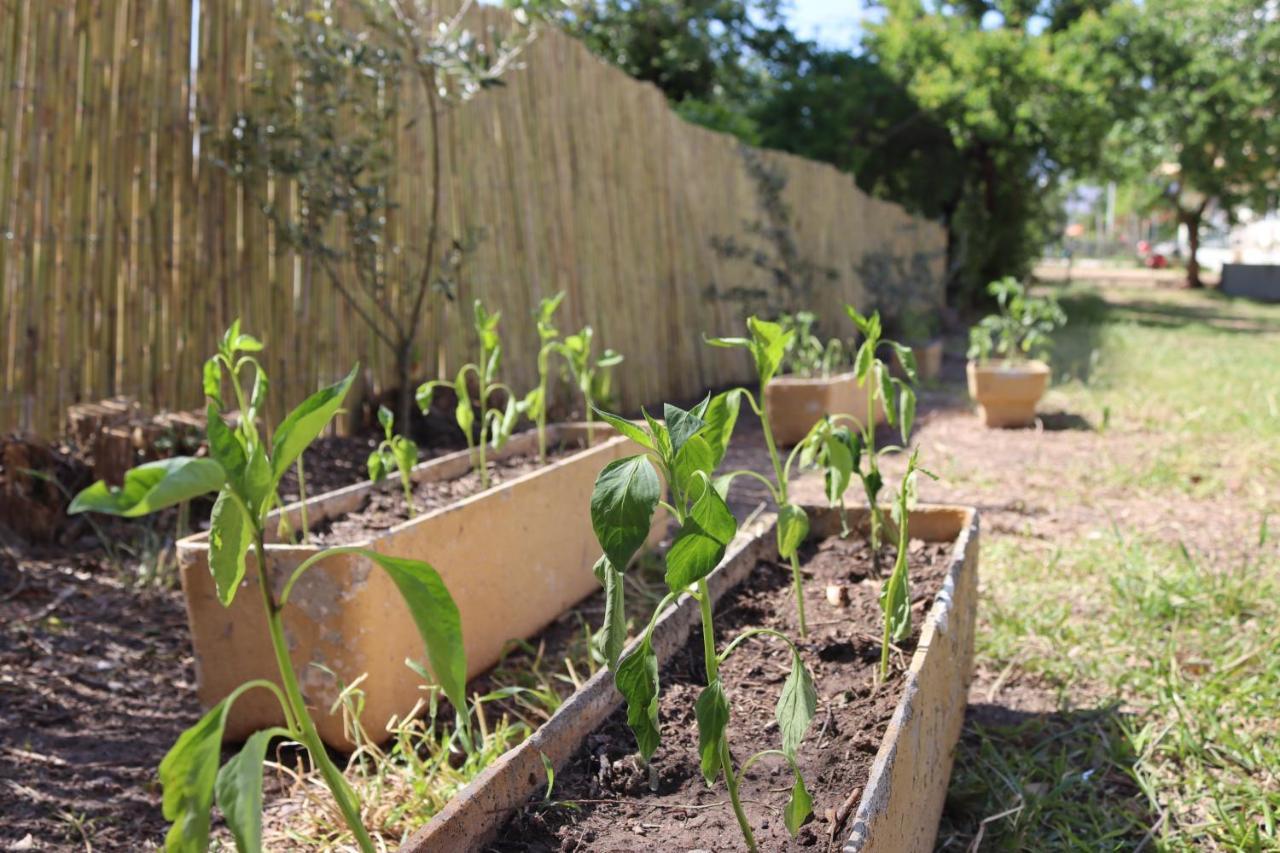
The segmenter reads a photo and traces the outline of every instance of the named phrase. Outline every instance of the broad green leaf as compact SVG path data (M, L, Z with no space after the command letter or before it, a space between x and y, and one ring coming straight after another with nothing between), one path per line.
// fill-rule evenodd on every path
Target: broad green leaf
M258 352L264 350L264 345L261 341L250 335L246 334L237 334L234 339L232 346L235 350L242 352Z
M749 317L747 323L751 336L751 349L761 384L766 383L775 376L785 354L786 347L794 332L790 330L785 330L779 324L761 320L755 317Z
M163 789L162 809L164 818L172 824L166 836L165 845L168 853L203 853L208 849L210 826L210 813L219 766L222 736L225 724L225 699L213 707L194 725L183 732L160 763L158 775Z
M660 742L659 715L659 690L657 658L647 635L635 650L621 660L615 672L615 685L626 700L628 724L636 738L638 750L646 762L651 759Z
M718 492L713 488L704 489L691 509L667 554L665 580L670 590L677 592L705 577L715 570L737 530L737 522Z
M417 463L418 459L418 446L411 440L402 436L397 436L392 440L391 445L396 464L403 477L407 477Z
M824 479L826 496L829 503L834 504L840 501L848 488L852 479L853 463L852 451L844 437L834 431L824 437L825 464Z
M698 727L700 764L704 778L709 785L715 781L721 766L720 757L720 743L729 718L729 705L720 680L715 679L701 691L695 704L695 715Z
M377 412L377 419L382 428L389 439L394 423L394 416L391 410L384 405L380 405Z
M499 450L503 447L514 430L519 414L518 404L514 396L508 395L501 419L491 439L491 444L495 450Z
M222 375L220 362L215 355L205 361L202 370L202 379L203 393L220 408L222 407L221 390L221 381Z
M613 414L604 411L598 408L593 407L593 411L603 420L611 426L620 434L628 438L647 449L656 449L653 441L644 430L631 421Z
M626 618L624 596L625 586L623 576L610 562L608 558L602 555L592 569L605 591L605 608L601 632L601 651L611 670L616 670L619 658L626 642Z
M669 464L673 462L674 452L672 441L668 428L664 423L652 417L643 407L642 412L654 441L654 449L664 461Z
M281 728L270 728L253 733L246 741L240 752L228 760L217 774L215 785L216 801L234 838L237 849L243 853L262 850L263 764L267 747L273 737L290 737L290 732Z
M914 421L916 406L916 397L914 391L903 383L899 390L899 424L902 438L904 442L909 441L909 436Z
M664 404L664 419L671 439L672 453L677 455L686 442L700 431L705 426L705 422L699 417L691 412L686 411L670 404Z
M881 590L880 603L889 625L890 636L896 643L909 638L911 631L911 621L909 587L907 573L907 562L904 553L899 558L889 579Z
M701 472L708 476L712 473L715 461L714 451L701 436L695 435L688 440L676 454L674 468L672 475L680 492L689 497L696 498L701 492L703 481L697 472Z
M207 420L206 432L211 457L223 468L226 477L243 494L243 479L247 462L245 450L240 437L222 419L216 406L212 403L207 406L206 416Z
M855 358L854 369L856 379L859 385L864 384L870 371L873 359L873 351L869 341L864 341L859 348ZM871 417L870 412L867 417Z
M593 528L604 553L615 567L625 570L631 559L648 537L652 520L661 492L659 480L648 458L642 454L612 461L598 475L590 502L590 509Z
M125 473L123 487L110 487L102 480L76 494L67 511L69 515L89 511L126 517L138 517L219 490L226 479L222 466L213 459L189 457L173 457L144 464Z
M788 503L779 510L777 525L777 539L779 555L782 559L789 560L798 550L809 532L809 521L806 512L797 505Z
M387 473L382 451L380 449L376 449L369 454L366 462L369 479L376 483L382 482Z
M362 548L358 553L376 563L389 575L399 590L427 649L427 660L431 662L431 671L455 709L460 711L467 707L467 656L462 644L462 618L458 613L458 608L438 572L425 562L399 557L392 557Z
M800 657L793 650L791 669L783 685L775 711L775 716L778 723L782 741L782 749L788 755L794 757L806 731L816 712L816 690L811 676Z
M350 386L354 380L358 369L358 364L342 380L315 393L292 411L281 423L275 433L271 458L273 481L278 482L280 478L328 424L340 407Z
M896 342L889 342L897 356L899 362L908 380L913 383L917 381L917 366L914 353L910 348Z
M888 424L895 427L898 422L898 405L895 386L887 366L882 363L877 363L875 370L879 384L879 391ZM868 420L874 420L874 413L869 411Z
M791 835L795 837L812 811L812 802L811 797L805 786L802 778L797 773L795 782L789 799L784 808L784 823Z
M713 451L714 460L712 470L720 464L726 454L738 417L743 389L732 389L715 396L711 399L703 416L706 426L701 434Z
M231 494L229 487L224 486L215 503L210 517L209 542L209 567L215 581L218 597L223 606L230 606L245 575L246 570L245 555L252 542L253 531L252 526L240 505Z
M262 514L274 492L273 468L271 462L266 458L264 445L257 443L250 451L241 485L243 498L252 513Z
M454 384L457 400L455 408L455 420L459 427L465 435L470 436L474 435L474 425L475 419L465 373L459 372Z

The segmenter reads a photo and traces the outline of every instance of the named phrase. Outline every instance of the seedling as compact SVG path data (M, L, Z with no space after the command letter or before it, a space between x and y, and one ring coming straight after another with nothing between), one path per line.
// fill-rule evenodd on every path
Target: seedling
M563 291L552 297L542 299L535 314L541 344L537 362L539 377L538 386L525 397L524 404L526 415L535 421L538 438L540 462L546 463L546 409L551 354L559 354L564 358L570 376L582 397L585 417L587 421L587 445L592 446L594 438L593 423L595 405L607 398L609 385L609 369L622 362L622 356L608 349L597 359L593 357L593 329L588 325L576 334L561 338L559 330L553 323L553 316L565 295Z
M434 391L438 386L452 386L457 394L456 420L464 435L474 468L483 489L488 489L490 482L485 447L490 444L495 451L503 448L513 431L523 406L509 386L497 380L502 356L502 346L497 330L502 312L488 312L479 299L474 302L474 326L479 342L479 362L464 364L457 373L454 381L433 380L423 384L417 389L416 400L423 414L429 411ZM469 376L474 376L478 392L477 402L481 416L476 419L469 387ZM490 407L490 400L500 392L506 397L502 408Z
M816 315L807 311L801 311L794 314L785 314L779 317L777 322L784 330L793 333L785 349L782 367L782 372L802 377L815 377L828 378L846 362L848 353L844 342L839 338L831 338L824 344L813 330L816 323Z
M798 552L809 530L809 519L803 508L790 502L788 492L792 465L803 444L792 450L784 465L778 452L772 429L765 391L767 384L777 373L794 333L778 324L749 317L747 323L750 338L708 338L711 346L745 348L751 353L758 378L758 398L746 389L740 388L725 392L732 401L735 412L744 397L760 419L767 448L774 471L773 481L752 470L736 470L718 478L717 488L725 495L733 479L740 476L752 477L766 485L778 508L777 542L780 559L789 560L801 636L807 636L807 624Z
M401 484L410 517L414 516L416 511L412 497L412 470L418 459L418 447L410 438L393 433L394 415L386 406L380 406L378 412L378 420L384 431L385 438L369 456L367 460L368 473L372 482L379 483L388 476L392 469L398 471Z
M892 518L897 534L897 552L893 571L881 590L880 602L884 617L884 624L879 675L881 681L887 678L890 646L891 642L902 642L911 635L911 608L908 571L909 533L909 512L915 505L917 494L917 475L922 473L936 480L936 475L918 466L918 448L912 454L892 508Z
M204 389L209 399L207 425L209 457L175 457L139 466L126 473L123 486L115 489L100 481L79 493L69 507L70 514L89 511L128 517L140 516L216 491L209 532L209 564L220 602L229 607L244 582L258 587L279 672L279 682L259 678L241 685L181 735L159 766L164 816L173 823L166 838L167 850L202 851L208 848L212 807L215 799L240 851L262 850L262 765L269 742L278 737L303 744L325 781L362 853L373 853L375 846L361 821L359 800L329 756L315 726L293 665L282 617L294 585L311 568L331 555L356 554L384 569L399 589L421 634L436 681L457 710L467 708L465 689L466 665L458 610L438 573L425 562L383 555L355 545L326 549L299 563L277 594L264 541L279 479L335 416L355 376L355 367L345 378L309 397L279 424L270 442L256 429L254 415L265 404L267 374L250 353L263 349L260 341L240 333L237 321L224 337L219 353L204 366ZM278 700L286 723L251 734L241 751L218 769L227 715L237 699L251 689L268 689ZM233 428L221 415L221 386L228 379L245 414ZM244 406L243 373L251 366L256 372L247 410ZM257 557L254 576L247 578L246 554L251 547Z
M644 453L611 462L599 474L591 500L592 525L604 553L594 568L607 594L602 642L605 656L627 705L627 718L643 759L648 763L660 743L658 660L651 640L658 620L669 604L686 592L700 603L706 683L693 708L698 727L700 768L709 786L721 773L748 850L758 849L738 793L745 772L766 755L783 757L796 778L784 812L784 823L794 836L811 810L811 802L795 760L795 754L817 706L812 679L790 639L773 629L754 628L743 631L718 653L716 644L710 591L706 579L720 563L738 525L711 477L725 454L739 408L739 393L727 391L686 411L671 405L664 406L664 424L645 414L646 427L600 412L605 421L646 449ZM792 666L775 710L783 749L757 752L735 768L727 734L730 706L720 679L720 666L746 639L767 634L785 641L791 650ZM679 523L679 530L665 559L667 591L629 655L621 656L626 637L623 573L647 538L656 508L661 505ZM660 476L667 485L670 501L662 501Z
M993 357L1015 360L1043 358L1051 347L1051 333L1066 324L1067 318L1065 313L1053 295L1042 298L1029 296L1026 287L1012 277L1004 277L989 284L986 291L996 299L999 309L997 313L986 316L970 330L969 358L984 364Z

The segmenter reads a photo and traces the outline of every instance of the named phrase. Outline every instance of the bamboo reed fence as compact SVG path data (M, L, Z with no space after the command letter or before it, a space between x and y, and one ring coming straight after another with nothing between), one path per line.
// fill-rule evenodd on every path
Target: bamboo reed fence
M124 394L158 408L200 405L199 366L231 318L265 340L275 406L295 401L360 361L374 387L392 376L392 361L324 279L278 241L265 218L201 151L201 125L224 123L247 95L255 43L273 23L269 0L0 0L0 428L54 434L69 403ZM544 29L502 89L483 94L448 119L445 140L444 228L460 235L476 228L483 237L467 262L461 297L442 319L448 364L455 369L471 345L466 305L477 296L503 311L508 377L518 389L532 384L537 336L529 317L540 297L565 289L561 328L594 324L598 340L625 354L615 380L624 409L662 398L685 397L750 376L743 354L704 346L702 334L736 334L743 316L734 302L710 296L742 285L772 287L764 272L712 250L713 237L745 236L747 222L760 219L757 193L736 140L686 123L671 112L660 92L604 64L569 36ZM785 169L797 243L805 257L834 271L814 299L813 310L835 317L843 301L866 305L868 275L900 276L905 300L941 301L944 229L861 192L845 173L791 156L768 152L761 156ZM422 234L430 200L424 122L401 128L396 143L399 203L395 224L401 235ZM422 372L433 371L436 343L424 335ZM278 204L291 204L289 186L270 188Z

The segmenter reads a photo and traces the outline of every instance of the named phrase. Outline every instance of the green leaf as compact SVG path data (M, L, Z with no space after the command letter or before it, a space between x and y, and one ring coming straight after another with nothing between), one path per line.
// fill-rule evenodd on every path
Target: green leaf
M403 477L407 477L417 463L418 459L418 447L413 441L403 436L397 436L392 440L391 445L396 464Z
M618 661L627 639L624 593L625 587L623 576L610 562L608 558L602 555L593 567L593 571L605 590L605 608L602 626L600 632L601 638L600 649L611 670L617 670Z
M446 696L461 714L467 708L466 689L467 664L463 642L460 615L455 602L437 571L426 562L384 555L362 548L358 553L370 559L386 571L398 588L412 616L425 645L432 672Z
M914 391L904 383L899 389L899 424L904 444L909 440L909 436L914 420L916 408L916 397Z
M253 733L246 741L240 752L227 761L217 775L215 785L216 801L232 834L239 851L262 851L263 763L267 747L273 737L290 737L290 732L281 728L270 728Z
M391 410L384 405L380 405L377 414L377 418L379 423L383 428L387 438L390 438L394 422L394 416Z
M790 330L785 330L779 324L761 320L755 317L749 317L747 323L751 336L751 349L760 382L764 384L775 376L785 354L786 347L794 332Z
M729 719L729 705L720 680L715 679L701 691L695 704L695 715L698 727L700 764L704 778L709 785L715 781L721 766L720 757L720 742Z
M221 390L221 364L215 355L204 362L202 370L202 378L203 394L220 408L222 407Z
M163 789L162 814L172 824L166 836L166 850L170 853L203 853L209 848L210 816L219 764L222 738L225 724L225 699L213 707L194 725L183 732L162 760L158 774Z
M899 343L891 341L890 345L896 353L899 362L908 380L913 383L917 381L917 366L914 353L911 348L904 346Z
M366 462L368 474L371 481L379 484L385 477L387 472L385 463L381 449L376 449L369 454Z
M680 492L691 497L699 495L703 481L698 475L698 471L710 477L714 467L715 454L709 444L700 436L695 435L688 440L676 454L672 476Z
M871 367L874 356L872 348L869 341L864 341L859 348L855 360L854 372L859 386L865 382Z
M520 406L524 414L531 420L537 421L542 416L545 399L542 387L534 387L525 396Z
M256 366L254 383L251 393L247 416L245 416L250 423L255 423L259 412L265 407L269 384L268 376L260 366Z
M612 461L598 475L591 498L590 509L593 528L603 551L613 565L625 570L631 559L648 537L654 512L661 494L658 477L647 457L643 454Z
M657 657L653 650L649 637L645 636L637 648L621 660L615 672L615 685L626 701L628 724L636 738L638 750L646 762L651 758L660 742L659 715L659 690Z
M825 464L824 479L826 498L831 505L840 501L850 485L854 463L852 450L848 442L848 431L841 432L834 430L824 437L824 450Z
M271 458L273 481L278 482L280 478L328 424L340 407L350 386L354 380L358 369L358 364L342 380L315 393L292 411L281 423L275 433Z
M76 494L67 511L69 515L89 511L126 517L138 517L220 489L226 478L221 465L213 459L182 456L150 462L129 470L125 475L122 488L110 487L102 480Z
M742 396L745 392L741 389L732 389L715 396L711 399L703 416L706 426L701 434L713 451L712 471L721 463L727 451L738 417Z
M712 346L720 348L750 348L752 343L750 339L743 337L704 337L705 342Z
M867 336L868 328L868 318L860 313L851 305L846 304L845 309L846 313L853 322L860 333Z
M777 538L779 555L782 559L789 560L798 550L809 532L809 521L806 512L797 505L789 503L781 508L778 514L777 529Z
M628 438L645 448L652 450L656 448L650 436L640 427L631 421L621 417L604 411L598 408L593 407L593 411L603 420L615 429L619 434Z
M495 450L500 450L514 430L519 414L517 399L509 394L500 420L491 437L491 444Z
M474 432L474 425L475 419L465 373L459 372L454 384L457 400L455 408L455 419L458 425L465 435L472 436Z
M424 415L429 412L435 388L437 384L442 384L437 381L431 381L420 384L415 393L415 400L420 410Z
M241 485L241 494L251 513L260 514L265 510L274 492L275 483L271 462L266 458L264 446L260 443L253 446L250 451Z
M253 529L241 506L230 493L229 487L224 487L215 502L210 519L209 539L209 567L215 581L218 597L223 606L230 606L245 575L246 570L245 555L252 541Z
M806 731L816 712L816 690L811 676L800 657L793 651L791 669L783 685L775 711L775 716L778 723L782 741L782 749L788 755L794 757Z
M891 576L882 588L880 598L882 610L888 623L890 636L897 643L909 638L911 631L911 620L909 587L907 573L907 563L905 554L900 554Z
M654 448L664 462L668 464L673 464L674 451L670 434L666 425L662 422L653 418L643 407L642 412L654 441Z
M245 451L241 437L223 422L216 406L212 403L207 406L206 416L207 420L206 432L211 457L221 466L227 479L243 494L243 479L247 462Z
M795 782L789 799L784 808L784 823L791 835L795 837L812 811L812 801L801 777L797 772Z
M237 334L233 342L232 348L237 351L244 352L258 352L264 350L264 344L253 336L246 334Z
M737 522L720 495L713 487L703 490L691 509L667 554L665 580L670 590L676 592L705 577L715 570L737 530Z
M684 444L704 427L705 423L699 416L669 404L664 404L664 419L671 438L672 453L678 455Z

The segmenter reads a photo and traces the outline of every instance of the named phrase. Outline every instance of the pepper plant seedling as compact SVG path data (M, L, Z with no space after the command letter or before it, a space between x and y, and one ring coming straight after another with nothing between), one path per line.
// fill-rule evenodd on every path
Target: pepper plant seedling
M591 522L604 554L594 568L606 592L605 624L602 630L604 653L627 705L627 719L643 759L648 763L660 743L658 660L651 640L658 620L669 604L686 592L700 603L706 683L693 707L699 733L699 767L709 786L723 773L734 812L748 849L758 849L738 792L749 767L767 755L785 758L796 779L784 811L786 828L795 835L812 808L794 756L816 709L816 694L811 677L790 638L770 628L747 628L718 653L708 576L717 568L737 530L737 522L712 478L726 451L738 413L739 394L727 391L686 411L667 404L662 423L645 414L646 427L600 411L603 419L645 449L644 453L613 461L599 473L591 499ZM783 685L775 712L783 748L755 753L735 768L727 733L731 705L720 678L720 666L746 639L767 634L785 641L791 651L791 670ZM623 573L647 537L655 510L661 505L680 526L665 559L665 579L669 590L628 655L621 656L626 637ZM670 502L661 499L661 481L666 481Z
M512 433L524 406L509 386L497 380L502 357L502 347L498 331L501 312L488 312L478 298L474 304L474 326L479 342L479 361L462 365L452 383L445 380L434 380L424 383L417 389L416 400L423 414L429 411L434 391L438 386L452 386L457 394L456 420L465 437L474 468L483 489L488 489L490 482L485 447L490 444L495 451L502 449ZM469 387L469 376L474 376L477 386L480 417L477 423ZM505 403L502 408L490 407L489 400L499 392L505 393Z
M785 349L781 368L783 372L802 377L818 377L827 378L847 362L847 351L844 342L838 337L831 338L825 344L814 332L817 317L812 312L800 311L794 314L786 314L779 317L777 323L785 330L793 333Z
M909 457L908 466L891 509L893 522L897 535L897 550L894 569L880 592L880 603L884 616L884 623L879 674L881 682L887 677L890 643L905 641L911 635L911 608L908 569L909 539L909 515L916 502L918 474L922 473L936 480L937 476L918 465L918 448Z
M1016 360L1027 358L1040 358L1046 355L1051 345L1050 333L1066 324L1066 314L1052 294L1043 298L1029 296L1025 286L1011 276L990 282L986 291L996 299L999 309L997 313L986 316L970 330L970 344L967 356L982 363L994 357Z
M280 478L335 416L356 374L355 368L343 379L309 397L280 423L270 441L257 430L253 416L265 403L267 376L251 353L263 349L260 341L240 333L237 321L224 337L220 353L204 366L204 389L209 398L207 425L209 457L175 457L139 466L127 472L119 489L100 481L77 494L67 512L98 512L127 517L142 516L207 493L216 492L209 533L209 565L221 604L229 607L245 581L257 586L264 608L270 643L279 671L279 682L259 678L239 686L182 734L160 764L159 775L163 790L163 814L173 823L165 839L169 851L207 851L212 810L215 799L240 851L261 851L262 766L269 741L278 737L301 743L321 773L361 851L371 853L376 849L361 820L359 799L330 758L317 731L291 659L282 616L294 586L307 571L331 555L356 554L384 569L398 587L422 636L435 679L456 708L466 709L466 664L458 609L438 573L425 562L388 556L357 546L325 549L299 563L277 594L264 537ZM284 724L251 734L241 751L218 769L223 734L230 709L240 696L252 689L270 690L280 703ZM222 419L221 384L228 379L245 414L233 428ZM242 374L251 365L255 371L253 390L246 410ZM246 579L248 549L256 555L255 576Z
M778 324L751 317L747 320L749 338L710 338L707 342L714 346L747 349L752 357L758 380L758 397L743 387L724 393L734 400L735 409L744 397L760 419L768 453L774 470L774 480L751 470L735 470L717 479L717 489L725 495L733 479L744 475L758 480L766 486L778 507L777 544L780 558L788 561L790 565L801 636L807 636L807 623L798 551L809 531L809 519L804 509L789 500L789 485L792 466L803 444L793 449L784 464L779 454L773 434L765 391L767 384L777 373L794 332L785 329Z
M416 443L405 436L393 433L394 415L386 406L380 406L378 412L378 420L384 431L384 439L367 459L367 468L371 480L376 483L382 482L392 470L397 470L410 517L414 516L416 511L412 496L412 470L418 459L418 449Z

